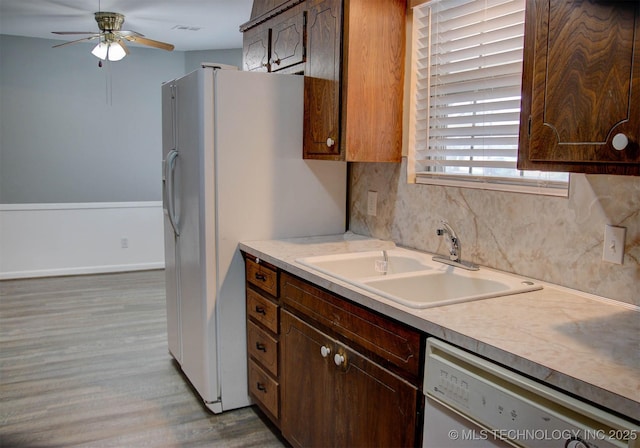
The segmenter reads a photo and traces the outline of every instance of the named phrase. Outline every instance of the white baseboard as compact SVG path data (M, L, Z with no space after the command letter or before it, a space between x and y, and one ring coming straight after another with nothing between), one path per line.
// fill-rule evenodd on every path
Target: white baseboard
M162 202L96 203L70 204L0 204L0 279L107 273L164 268L163 219ZM123 238L128 243L123 248Z
M20 272L16 271L4 273L0 273L0 280L46 277L68 276L126 272L164 269L165 265L163 261L162 263L153 263L132 265L98 266L78 268L54 269L47 270L25 271Z

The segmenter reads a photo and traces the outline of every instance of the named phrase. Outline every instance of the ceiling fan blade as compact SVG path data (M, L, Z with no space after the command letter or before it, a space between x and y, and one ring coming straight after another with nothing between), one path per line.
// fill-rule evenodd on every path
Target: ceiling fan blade
M144 37L144 35L135 31L127 30L122 30L117 33L122 37L126 38L131 37Z
M86 34L92 34L96 33L94 31L88 32L82 32L76 31L78 32L66 31L57 31L59 32L54 31L53 34L62 35L67 35Z
M121 34L123 38L131 42L137 43L169 51L171 51L174 49L174 45L150 39L144 37L138 33L135 33L135 35L127 35Z
M97 34L95 35L84 38L72 41L65 42L61 44L55 45L52 48L62 47L65 46L78 43L92 40L100 37L101 36Z

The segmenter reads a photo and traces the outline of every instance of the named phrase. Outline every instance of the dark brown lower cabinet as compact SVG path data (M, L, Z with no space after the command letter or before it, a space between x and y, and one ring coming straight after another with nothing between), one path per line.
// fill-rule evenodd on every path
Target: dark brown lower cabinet
M246 261L247 295L247 328L249 364L249 388L251 397L280 430L289 443L295 447L385 447L411 447L420 445L422 396L419 387L422 383L421 367L424 362L424 335L407 325L375 312L244 253Z
M284 436L293 446L310 447L346 446L351 447L407 447L416 445L418 389L413 385L283 309L281 316L281 428Z
M330 446L334 438L333 415L333 407L329 396L333 396L335 375L333 359L321 357L321 348L331 343L328 338L284 310L281 314L281 327L283 334L281 349L281 377L287 381L281 390L281 428L283 435L292 445L301 447Z

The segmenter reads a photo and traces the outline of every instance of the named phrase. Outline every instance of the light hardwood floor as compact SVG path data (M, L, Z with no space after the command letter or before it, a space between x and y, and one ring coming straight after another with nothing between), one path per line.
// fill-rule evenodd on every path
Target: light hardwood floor
M286 445L274 434L266 420L253 407L215 415L206 410L180 373L167 350L164 287L164 270L129 273L5 281L0 282L0 447L281 447Z

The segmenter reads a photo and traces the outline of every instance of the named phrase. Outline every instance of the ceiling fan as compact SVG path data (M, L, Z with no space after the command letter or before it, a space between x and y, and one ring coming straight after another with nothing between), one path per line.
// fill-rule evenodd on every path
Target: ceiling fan
M121 30L124 20L124 15L116 12L95 12L95 19L101 32L97 33L93 32L65 31L53 32L54 34L63 35L90 34L90 36L56 45L52 48L60 47L77 43L98 39L98 43L91 53L102 60L118 61L130 53L125 41L132 42L169 51L173 51L174 45L150 39L139 33L134 31Z

